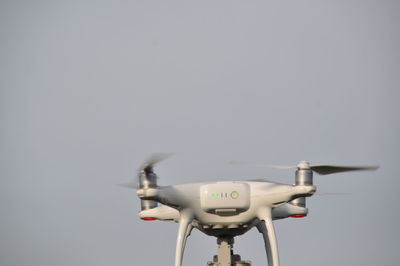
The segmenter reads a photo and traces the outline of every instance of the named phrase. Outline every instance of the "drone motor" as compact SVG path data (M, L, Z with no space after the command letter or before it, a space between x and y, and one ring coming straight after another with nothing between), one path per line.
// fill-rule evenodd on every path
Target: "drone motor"
M141 189L158 188L157 182L158 176L154 172L153 167L160 162L172 155L168 153L156 153L151 156L140 166L139 171L138 180L139 178L139 188ZM147 210L152 209L157 207L158 205L157 201L151 200L145 200L141 199L141 210Z
M153 171L152 167L150 167L142 170L139 174L139 188L141 189L156 188L157 186L157 176ZM157 202L152 200L141 200L141 210L148 210L154 208L158 206Z
M307 186L312 186L313 184L313 173L308 162L302 161L298 164L297 169L295 175L295 183L296 185ZM306 206L306 199L305 197L301 197L293 200L289 203L296 206L305 208ZM301 216L296 216L296 218L300 217Z

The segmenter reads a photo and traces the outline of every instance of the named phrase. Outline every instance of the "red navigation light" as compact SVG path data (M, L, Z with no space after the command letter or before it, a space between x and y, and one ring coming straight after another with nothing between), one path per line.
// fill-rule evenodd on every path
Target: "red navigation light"
M150 217L145 217L141 218L142 220L147 221L152 221L156 220L156 218Z
M302 218L306 216L307 215L299 214L297 214L295 215L290 216L293 218Z

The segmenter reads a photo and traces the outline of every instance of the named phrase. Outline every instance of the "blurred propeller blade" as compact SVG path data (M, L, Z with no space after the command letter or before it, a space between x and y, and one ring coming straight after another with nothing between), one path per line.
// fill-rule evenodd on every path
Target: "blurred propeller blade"
M134 189L138 189L138 184L133 182L129 183L127 183L117 184L117 186L125 188Z
M323 192L321 193L317 192L313 195L320 196L339 196L350 195L353 193L347 193L331 192Z
M240 161L231 161L228 163L235 165L241 165L251 167L258 167L267 168L284 169L294 169L298 166L288 165L272 165L260 163L256 163Z
M309 169L321 175L326 175L336 173L354 171L370 171L377 170L380 166L350 166L328 165L310 165L307 161L302 161L297 165L273 165L261 163L257 163L238 161L231 161L230 164L247 166L252 167L261 167L279 169Z
M160 162L173 155L172 153L155 153L146 159L141 165L138 170L139 172L134 182L127 183L117 184L117 186L131 189L139 189L139 179L140 173L141 171L152 172L152 170L153 166L154 166Z
M376 170L380 167L378 166L346 166L328 165L312 165L314 166L310 166L310 169L317 173L321 175L326 175L336 173L354 171L371 171Z
M173 155L172 153L155 153L145 160L145 162L139 167L138 171L148 170L152 169L155 165Z

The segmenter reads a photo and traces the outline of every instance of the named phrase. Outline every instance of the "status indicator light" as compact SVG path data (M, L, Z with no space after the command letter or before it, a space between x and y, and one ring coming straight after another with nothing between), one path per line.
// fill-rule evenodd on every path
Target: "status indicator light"
M157 218L149 217L145 217L141 218L142 220L147 221L155 221L156 219Z
M301 214L297 214L295 215L290 216L293 218L302 218L306 216L307 215Z
M236 191L232 191L230 195L232 199L237 199L239 197L239 193Z

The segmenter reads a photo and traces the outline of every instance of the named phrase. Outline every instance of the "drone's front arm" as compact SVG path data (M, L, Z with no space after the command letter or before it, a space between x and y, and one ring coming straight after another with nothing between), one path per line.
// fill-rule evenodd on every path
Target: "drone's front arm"
M259 211L258 218L260 221L257 225L259 232L263 234L263 240L264 238L266 252L267 254L268 266L279 266L279 255L278 250L277 241L273 224L271 214L271 209L267 208L264 208Z
M186 208L190 204L190 200L178 189L173 186L167 186L163 187L151 188L141 189L137 190L137 194L140 199L157 201L158 202L169 206L174 208L181 209Z
M189 209L185 209L180 212L181 217L180 217L178 234L177 237L176 249L175 260L175 266L181 266L182 264L183 255L187 238L190 234L192 229L193 228L191 224L193 220L193 214L191 210Z

